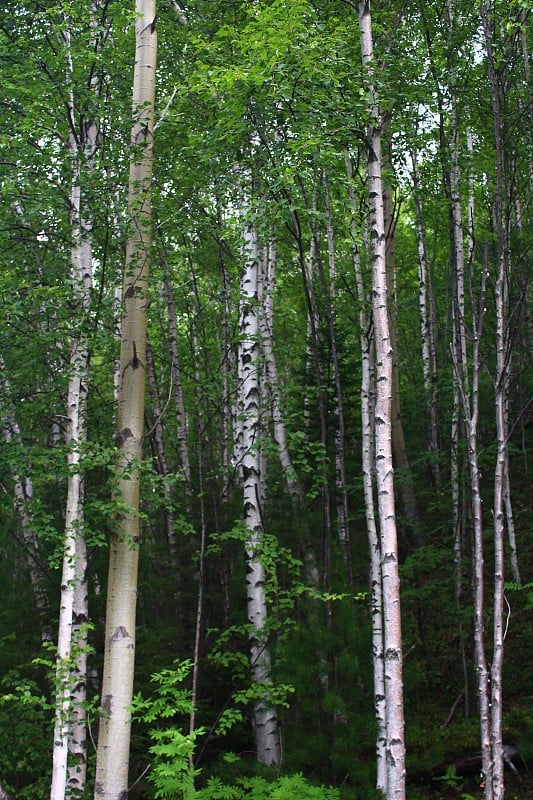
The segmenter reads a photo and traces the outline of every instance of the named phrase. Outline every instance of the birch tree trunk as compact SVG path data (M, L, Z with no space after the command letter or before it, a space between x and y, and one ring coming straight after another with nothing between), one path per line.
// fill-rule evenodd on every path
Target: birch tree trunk
M474 538L473 549L474 579L473 584L474 606L474 634L475 666L477 681L479 705L482 767L486 800L493 800L493 765L491 749L490 702L488 682L489 674L485 650L484 631L484 560L483 519L478 449L480 354L480 344L484 319L487 267L485 262L483 270L481 295L478 310L473 305L472 338L472 383L470 387L458 358L456 350L452 348L452 355L464 412L467 435L471 496L472 518ZM466 327L464 317L461 326Z
M385 699L387 784L386 789L387 800L405 800L405 759L400 591L392 453L392 363L393 359L388 314L388 296L381 149L381 123L378 98L374 86L374 59L371 14L368 0L362 0L358 6L363 66L368 97L369 124L367 129L368 153L367 174L369 209L370 249L372 264L372 302L375 337L376 361L375 446L375 457L381 553L381 574L383 594Z
M123 319L121 336L120 380L116 440L118 455L116 470L116 498L121 507L116 530L111 534L100 727L96 764L95 800L122 800L127 796L131 721L131 706L134 670L136 601L140 527L139 514L140 464L142 457L146 355L146 314L152 226L151 189L157 41L155 0L136 0L136 44L133 86L133 123L132 127L128 203L128 228L123 299Z
M264 379L267 386L271 401L271 410L274 438L287 489L293 500L297 503L301 501L301 491L288 447L288 438L281 405L281 391L273 340L274 296L276 281L276 237L271 236L268 245L265 249L265 257L259 260L259 268L263 274L260 282L261 292L259 299L259 328L261 339L261 348L264 360Z
M395 467L400 473L397 490L404 516L411 531L413 542L418 543L420 539L421 526L418 513L413 478L407 451L401 411L399 357L397 341L396 261L396 236L397 214L393 197L392 187L389 180L383 187L383 200L384 226L386 242L387 291L388 313L388 324L392 357L392 393L391 398L393 463ZM388 171L392 170L387 145L383 168ZM386 118L386 128L388 129L390 121Z
M76 122L70 30L65 26L63 36L67 65L69 142L68 147L73 166L70 199L71 233L71 279L76 307L75 311L79 316L79 334L73 337L70 356L70 373L67 392L67 418L66 435L68 475L63 560L56 668L56 707L51 792L51 800L79 797L84 791L86 776L86 715L87 629L88 617L86 576L87 560L84 532L84 477L81 463L82 449L86 439L86 409L89 378L88 374L89 348L86 326L93 278L91 231L92 225L84 206L81 188L82 175L92 171L96 149L96 125L88 120L76 136Z
M505 195L506 187L504 141L502 126L499 77L496 70L492 38L491 4L485 1L481 7L481 14L486 46L489 81L491 91L496 159L496 189L494 210L497 244L497 272L495 288L496 333L495 413L497 450L494 476L493 509L494 553L493 632L493 652L490 676L490 702L491 726L490 735L493 765L493 800L503 800L505 792L502 728L503 720L502 693L502 681L504 638L504 572L505 506L510 504L508 465L508 396L510 373L508 290L511 280L511 270L507 232L509 226L505 224L504 205L510 206Z
M169 274L169 269L165 259L163 259L164 274L163 281L163 287L166 301L169 324L169 333L171 365L172 392L175 402L176 408L178 451L185 484L185 491L188 497L191 493L191 484L190 463L187 440L187 427L182 385L178 344L178 329L175 303L173 290Z
M464 465L461 461L461 442L465 434L465 418L469 413L465 407L465 396L469 397L469 375L467 346L465 306L465 259L460 157L460 136L455 83L456 79L453 41L455 21L452 0L447 0L446 9L448 28L448 66L450 77L450 122L451 130L449 180L450 207L449 211L450 239L450 257L452 277L452 353L455 366L453 376L453 404L451 430L451 488L454 543L455 595L456 604L460 617L462 601L465 513L464 487L461 480ZM469 712L469 692L462 621L458 623L463 664L465 691L465 708L467 717ZM473 223L473 205L469 201L468 210L472 216L469 220L468 231Z
M421 335L423 374L426 405L430 419L430 433L428 439L429 450L432 456L431 468L436 488L440 491L441 483L441 476L438 455L439 448L438 439L438 425L437 418L438 410L436 384L437 377L435 335L435 320L431 312L431 304L429 298L431 293L429 261L427 252L426 233L424 217L424 209L421 195L417 148L414 143L410 152L412 164L413 193L416 211L417 245L419 290L420 329Z
M271 660L268 642L267 623L266 578L261 553L264 528L262 519L261 502L260 407L259 402L259 333L258 284L259 250L255 225L246 220L246 203L242 207L243 225L243 248L245 264L241 280L241 304L239 354L240 376L240 404L242 424L243 516L248 533L246 545L247 569L247 615L251 627L250 640L250 655L252 683L265 689L264 696L255 700L253 722L258 761L268 765L280 764L281 758L278 724L276 709L268 702L268 686L271 682Z
M376 789L385 795L387 787L386 758L387 734L385 708L384 646L383 631L383 592L381 572L381 547L375 509L375 443L374 432L375 428L374 411L376 395L374 337L367 310L368 301L365 291L360 254L356 244L357 240L356 207L351 158L346 157L346 165L351 213L352 252L359 312L359 333L361 352L361 435L363 487L370 565L370 608L372 632L372 649L375 715L377 728L376 741Z

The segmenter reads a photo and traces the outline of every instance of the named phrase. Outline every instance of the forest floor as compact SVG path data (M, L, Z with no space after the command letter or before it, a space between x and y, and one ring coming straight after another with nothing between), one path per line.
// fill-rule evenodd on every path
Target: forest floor
M480 788L473 782L468 781L461 785L456 787L449 786L435 787L427 787L427 792L426 796L427 800L482 800L483 794ZM526 776L519 780L514 777L515 776L506 776L505 784L506 786L505 800L533 800L533 775ZM416 795L416 799L422 800L423 796L423 791L417 790Z

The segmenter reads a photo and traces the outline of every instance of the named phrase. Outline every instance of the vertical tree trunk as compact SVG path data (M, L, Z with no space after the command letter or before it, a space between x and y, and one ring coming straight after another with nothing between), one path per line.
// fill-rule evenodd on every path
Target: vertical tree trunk
M101 714L96 769L94 800L122 800L127 796L135 640L135 621L139 541L140 537L139 506L140 463L142 456L146 354L146 316L152 221L151 204L151 185L153 150L153 127L157 41L155 0L136 0L136 45L133 87L133 125L132 129L128 205L128 229L123 300L124 308L121 341L120 379L116 441L119 453L116 470L116 498L121 507L116 530L111 534L110 549Z
M413 193L416 211L417 245L419 290L420 329L421 335L423 374L426 405L430 419L430 431L428 439L429 450L432 456L431 466L435 487L440 491L441 483L441 476L438 455L439 448L438 439L438 424L437 419L438 411L436 382L437 378L435 336L435 320L431 312L432 308L429 297L431 292L429 262L427 251L424 211L420 188L420 179L418 169L418 152L414 143L410 152L412 164ZM413 137L417 136L415 131Z
M262 274L262 278L260 282L261 292L259 299L259 328L261 339L261 348L264 360L264 378L271 401L271 412L274 438L287 489L293 500L297 503L301 500L301 490L288 447L288 438L281 405L281 392L276 359L273 344L274 295L276 282L276 238L272 235L269 240L268 246L265 250L265 257L260 259L259 268Z
M497 243L497 271L495 289L496 335L495 409L497 451L494 478L493 524L494 536L493 648L492 664L490 673L491 707L491 740L493 767L493 800L503 800L505 792L502 729L502 681L504 638L504 576L505 503L510 504L508 473L508 396L510 368L508 289L511 279L511 270L504 212L505 190L505 159L501 112L499 79L496 71L492 39L491 7L489 2L482 2L481 11L487 56L487 61L492 103L496 160L496 190L494 211Z
M268 765L280 764L281 758L277 713L267 698L267 688L271 680L271 660L268 642L267 622L266 577L261 553L263 536L260 437L259 362L258 279L259 261L259 250L255 225L246 219L247 204L243 202L243 251L245 263L241 279L241 304L239 349L241 413L242 423L243 517L248 532L246 546L247 568L247 615L251 627L250 640L250 653L252 684L265 687L265 693L255 701L253 722L258 761Z
M397 215L390 181L386 181L383 188L383 207L386 242L387 294L390 341L392 357L392 442L394 467L400 474L400 478L397 482L397 490L404 516L411 531L413 542L418 543L420 539L421 527L417 506L413 477L407 452L401 409L399 359L397 336L396 262L396 235ZM387 147L384 168L389 171L392 169ZM387 129L389 125L387 117L386 124Z
M86 439L86 410L88 387L89 346L86 330L93 276L91 228L81 190L82 171L92 172L96 148L96 124L86 121L79 136L75 136L76 123L70 31L66 27L63 33L67 64L69 142L68 147L73 166L70 199L71 233L71 279L78 318L79 332L71 343L70 372L67 393L67 427L66 434L68 475L63 560L56 668L56 706L51 793L51 800L62 800L66 797L79 797L84 791L86 776L86 718L85 710L87 655L87 627L88 619L86 579L87 559L83 527L84 521L84 476L81 464L82 449Z
M320 354L320 339L319 320L313 297L313 286L315 275L318 243L315 236L311 234L311 240L309 264L307 264L304 252L301 223L297 211L293 211L294 233L298 249L298 257L302 277L307 308L307 361L313 363L316 380L317 397L320 426L320 440L323 461L320 465L322 476L321 494L323 518L323 541L322 546L323 554L322 585L327 592L331 589L331 534L332 528L331 519L329 481L327 479L327 470L326 459L328 440L328 429L325 382ZM332 619L332 602L326 602L327 625L331 625ZM309 406L304 408L304 414L310 411Z
M159 474L164 478L168 476L169 472L164 439L164 431L162 423L164 411L161 407L155 369L153 353L150 342L147 336L146 349L146 360L147 374L152 404L152 409L154 418L153 429ZM171 487L168 480L163 480L163 490L165 498L165 506L164 511L166 536L171 556L175 558L176 544L174 525L174 517L172 511L172 496Z
M464 436L467 411L464 406L464 395L469 396L468 358L466 342L465 293L464 282L465 278L464 233L461 188L461 177L459 143L460 139L455 82L454 46L453 41L455 23L452 0L447 0L446 10L448 26L448 66L450 77L450 123L451 129L450 164L446 166L450 200L449 218L450 232L450 257L452 276L452 354L455 367L453 375L453 404L451 430L451 488L454 543L455 595L456 605L460 616L462 598L464 535L464 495L461 484L462 467L461 458L461 442ZM465 690L465 706L467 717L469 712L468 674L465 665L463 628L459 621L460 644L463 662ZM473 205L469 205L469 213L473 213ZM447 156L444 146L442 156Z
M375 456L381 552L381 573L383 592L385 706L387 736L386 749L387 779L386 800L405 800L405 759L400 591L392 453L392 353L388 314L386 248L381 151L381 124L378 100L374 84L374 64L371 14L368 0L362 0L358 6L361 37L361 51L368 98L369 123L367 133L369 151L367 167L371 259L372 263L373 311L376 357Z
M185 484L185 491L188 496L191 492L191 484L190 463L187 440L187 426L181 376L178 343L178 331L176 310L172 285L169 274L168 263L163 259L164 274L163 283L168 315L171 364L172 391L176 406L178 451Z
M346 474L345 439L345 423L343 393L340 371L335 314L335 282L336 274L333 217L327 176L324 171L323 176L328 252L329 278L329 285L325 278L323 267L319 259L319 272L324 296L330 341L331 358L333 369L333 378L335 389L333 401L334 405L334 415L336 420L335 437L335 473L337 524L339 541L348 575L348 584L351 589L353 585L353 573L349 521L347 482Z
M220 422L220 437L222 480L222 498L225 500L229 499L230 483L230 438L231 414L230 389L230 377L232 362L234 358L229 332L230 320L230 306L231 300L229 278L226 267L223 241L219 237L218 244L218 259L221 278L221 339L220 370L222 378L222 398ZM222 227L222 212L220 199L217 195L216 201L217 217L217 226L221 237Z
M353 241L352 250L359 310L359 331L362 367L361 388L361 434L363 487L370 563L370 608L372 632L372 644L375 718L377 727L376 744L376 789L385 795L387 787L386 756L387 736L385 709L384 643L383 634L383 592L381 572L381 547L375 511L375 441L374 434L375 377L374 338L367 312L367 297L365 290L360 255L357 246L356 208L351 159L346 157L346 166L352 219L351 228Z
M460 393L464 413L467 436L471 494L472 520L474 537L473 550L474 578L473 584L474 606L474 646L479 705L482 765L486 800L493 800L493 765L491 747L490 699L488 680L489 676L485 651L484 630L484 552L482 506L478 448L480 356L480 341L483 329L487 267L485 262L483 270L482 287L478 310L473 305L472 334L472 384L470 388L456 350L452 347L452 353L457 380L457 386ZM463 317L461 323L462 327L467 327Z

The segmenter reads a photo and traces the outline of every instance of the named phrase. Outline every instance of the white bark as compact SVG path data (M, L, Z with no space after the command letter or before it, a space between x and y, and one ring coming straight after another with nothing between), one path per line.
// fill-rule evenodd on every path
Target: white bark
M0 800L12 800L12 797L7 791L4 787L2 783L0 781Z
M301 492L288 447L288 438L281 405L281 389L273 343L274 296L276 281L276 239L272 236L266 249L266 257L259 260L259 267L262 272L262 279L260 283L261 291L259 299L259 328L261 339L261 348L264 361L264 379L267 386L271 401L271 411L274 439L278 452L279 460L289 494L297 503L301 498Z
M252 683L261 686L265 686L265 697L255 701L253 721L258 760L265 764L280 764L281 756L277 716L275 708L269 703L266 692L271 680L271 661L266 628L267 622L266 577L261 555L263 528L261 508L261 480L259 382L259 329L258 286L259 251L255 226L246 219L246 203L242 207L243 221L243 245L244 267L241 279L241 305L239 350L241 411L242 423L243 514L248 533L246 546L247 564L247 615L251 627L250 640L250 652Z
M222 403L220 425L221 453L222 485L222 498L226 501L229 497L230 485L230 436L231 414L230 389L230 372L234 356L229 334L230 310L230 291L229 278L226 270L224 249L222 241L219 241L219 264L221 276L221 343L220 366L222 393ZM217 196L217 223L219 230L222 230L222 216L219 198Z
M383 595L385 701L387 736L386 747L387 779L386 800L405 800L405 759L400 591L392 453L392 364L393 356L389 326L385 228L382 174L380 119L378 100L374 89L372 28L369 2L363 0L358 5L363 65L369 94L368 107L370 119L367 134L369 148L367 170L371 259L372 263L373 313L376 355L375 457L381 552L381 571Z
M505 566L504 551L505 529L505 507L510 504L508 473L508 396L510 375L509 338L509 314L508 287L511 282L511 268L505 210L504 206L506 187L504 141L500 103L500 86L493 53L491 10L490 2L483 2L481 12L486 45L489 82L491 91L496 159L496 188L494 208L496 227L498 263L495 290L496 334L495 414L497 450L494 475L493 506L494 550L493 633L493 652L490 676L490 689L491 741L493 768L493 800L503 800L505 792L504 781L503 732L503 688L502 683L504 640L504 614Z
M361 434L363 487L370 563L370 607L372 634L373 675L374 689L374 706L377 729L376 742L376 789L385 794L387 785L386 764L386 745L387 741L385 707L384 647L383 628L383 597L381 573L381 547L375 511L375 442L374 438L375 372L374 340L367 313L368 301L365 292L360 254L356 244L357 239L356 206L351 159L346 157L346 165L351 212L352 216L351 231L353 240L352 251L359 311L359 333L361 352Z
M438 411L436 385L436 354L434 328L434 320L431 314L431 305L429 301L429 261L427 253L424 211L420 188L420 181L417 160L418 156L416 146L411 147L413 191L416 210L417 243L418 265L420 325L424 387L427 407L429 412L430 422L429 449L433 457L431 467L436 488L440 491L441 481L440 468L438 460L438 426L437 417Z
M122 328L119 395L116 442L119 453L116 470L116 496L121 504L121 512L110 541L109 569L101 711L94 796L96 800L122 800L127 796L134 664L138 553L140 533L139 515L140 463L142 456L146 354L146 314L152 226L151 191L157 41L155 0L136 0L136 44L133 86L133 125L132 129L128 202L128 229L123 300L124 312Z
M76 127L76 113L72 82L73 74L70 30L64 29L63 36L67 65L69 141L68 147L73 166L70 199L71 233L71 279L80 331L71 343L70 372L67 393L67 419L66 434L68 475L63 560L56 668L56 707L51 792L51 800L62 800L66 797L77 797L83 792L86 778L86 734L85 713L87 612L86 549L83 530L84 479L81 464L82 448L86 438L86 406L88 387L88 368L89 350L86 329L92 283L92 260L91 225L84 210L81 186L83 170L91 172L96 148L96 126L90 122L85 125L79 139L73 134ZM72 652L75 645L78 653Z
M450 198L450 228L451 262L453 277L452 328L452 355L454 363L453 383L454 387L451 433L451 484L454 542L455 598L458 611L462 601L464 518L460 478L463 466L460 462L460 443L465 424L464 419L468 413L465 408L464 397L469 395L468 356L466 342L465 298L464 281L464 233L461 190L461 179L457 101L455 94L455 68L451 43L454 27L452 0L448 0L446 8L450 41L448 68L450 73L451 97L450 103L451 131ZM459 623L459 629L465 679L465 706L468 710L468 678L465 663L462 623ZM474 210L473 201L467 205L470 213L468 229L473 234ZM473 255L473 251L469 251L469 257Z

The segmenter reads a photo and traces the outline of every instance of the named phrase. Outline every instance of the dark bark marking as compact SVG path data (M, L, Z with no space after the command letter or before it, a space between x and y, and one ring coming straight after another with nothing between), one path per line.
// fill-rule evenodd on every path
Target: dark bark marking
M131 638L129 633L124 626L118 626L115 630L114 634L111 638L111 641L118 641L118 640Z
M102 703L101 705L104 716L109 716L112 711L113 700L112 695L105 695L102 699Z

